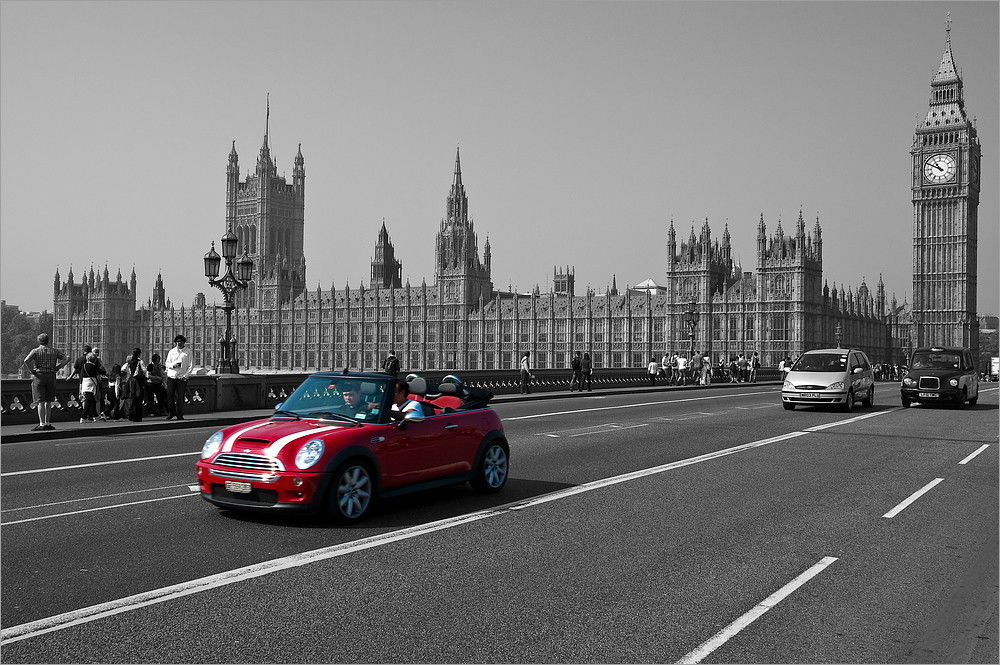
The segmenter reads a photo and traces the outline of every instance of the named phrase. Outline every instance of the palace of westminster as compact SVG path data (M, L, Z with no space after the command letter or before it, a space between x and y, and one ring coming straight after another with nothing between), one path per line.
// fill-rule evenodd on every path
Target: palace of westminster
M403 371L515 369L523 352L530 350L533 368L566 368L574 352L589 352L596 368L644 367L651 357L689 350L692 345L715 361L742 353L759 352L765 367L813 348L834 347L842 334L843 344L864 349L874 362L904 362L908 349L931 344L969 346L978 354L977 259L980 147L976 127L966 114L962 80L953 60L949 25L944 56L932 80L928 109L915 128L911 150L913 221L913 303L888 302L881 276L873 292L864 281L856 290L831 289L822 274L823 238L819 218L808 224L801 215L787 232L779 221L771 233L762 215L757 223L756 270L747 272L732 258L728 224L718 241L707 222L678 240L672 221L668 230L663 286L650 281L620 291L576 293L573 268L554 270L552 291L523 294L496 289L491 278L491 248L487 239L481 255L457 156L445 213L436 235L433 284L401 284L402 269L384 223L376 239L369 286L308 290L304 250L305 168L300 145L290 181L279 175L272 159L266 130L254 173L241 180L234 141L227 167L225 231L232 231L255 264L251 283L237 297L233 324L240 370L254 372L377 369L390 349L396 349ZM200 293L191 307L173 308L158 275L151 297L137 310L136 274L111 281L106 267L102 276L91 270L78 281L71 268L66 283L54 274L54 346L75 351L87 343L100 347L107 359L125 358L134 346L164 355L178 332L187 336L196 366L215 367L220 359L226 317Z

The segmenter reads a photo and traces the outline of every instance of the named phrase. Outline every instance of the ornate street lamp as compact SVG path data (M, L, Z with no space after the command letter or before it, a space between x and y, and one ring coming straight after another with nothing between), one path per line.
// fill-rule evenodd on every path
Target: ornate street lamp
M839 321L835 330L835 336L837 348L842 348L843 336L842 324Z
M693 358L695 350L695 332L698 322L699 312L696 311L696 302L692 299L689 310L685 312L685 322L689 329L688 333L690 344L690 352L689 359Z
M205 274L211 286L218 287L224 296L224 309L226 316L226 331L220 342L222 352L216 371L220 374L239 373L238 362L236 358L236 339L232 332L231 325L232 312L235 308L234 297L239 290L247 288L253 272L254 265L245 248L243 255L236 261L238 239L231 229L222 237L222 257L216 252L213 240L211 249L204 257ZM221 278L218 277L222 259L225 259L227 270Z

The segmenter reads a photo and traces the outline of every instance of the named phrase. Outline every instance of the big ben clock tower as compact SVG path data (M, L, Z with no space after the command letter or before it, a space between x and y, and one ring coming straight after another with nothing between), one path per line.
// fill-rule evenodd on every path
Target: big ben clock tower
M961 76L955 65L951 41L951 19L948 15L946 45L940 66L931 81L931 92L926 115L917 125L911 150L912 166L913 240L913 329L911 334L914 347L934 345L967 346L973 350L973 358L978 355L977 286L977 248L981 150L975 125L967 116Z

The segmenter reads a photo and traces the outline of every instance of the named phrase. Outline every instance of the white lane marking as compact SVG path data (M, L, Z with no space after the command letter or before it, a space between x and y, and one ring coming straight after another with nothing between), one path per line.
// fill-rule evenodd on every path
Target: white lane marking
M70 503L80 503L80 502L97 500L133 494L163 490L168 489L174 489L186 485L173 485L154 488L150 488L133 491L115 493L91 497L46 503L37 505L6 509L0 510L1 513L34 509Z
M777 404L756 404L758 405L744 406L740 406L734 407L735 409L746 410L752 410L768 408L772 408L777 406Z
M50 472L102 466L154 460L165 459L195 455L201 455L201 450L193 452L183 453L116 460L75 465L26 470L14 472L0 473L0 477L7 477Z
M811 427L805 429L806 432L816 432L833 427L849 424L870 418L901 410L901 406L887 410L874 412L853 417L848 419L836 421Z
M677 422L695 419L701 419L712 415L716 415L715 413L697 412L682 414L678 416L674 416L670 417L666 416L660 417L655 417L650 420L653 420L663 422Z
M504 417L503 421L512 421L574 414L595 411L615 409L621 409L686 402L730 398L735 395L724 395L702 396L688 398L620 405L596 407L521 416L517 417ZM735 396L744 396L768 394L773 394L775 391L760 391L762 392L744 393L739 393Z
M593 482L501 506L350 542L288 556L146 592L0 630L0 646L151 605L292 568L403 540L497 516L612 485L729 455L773 443L805 435L800 431L746 444L684 460Z
M688 664L698 663L722 645L811 579L817 575L839 558L827 556L822 559L736 620L714 636L676 662Z
M570 438L580 436L596 434L607 433L611 431L629 429L648 426L648 423L641 423L643 424L629 425L625 425L609 424L606 429L587 432L582 432L569 435Z
M958 463L958 464L962 465L966 464L989 447L989 444L984 444L979 448L971 454Z
M919 498L944 480L943 478L937 478L913 494L890 511L882 516L882 517L891 519Z
M177 495L154 499L150 499L106 506L50 515L0 523L0 527L5 527L18 524L81 514L143 504L188 497L197 496L190 492L189 494Z
M158 441L162 439L181 436L189 436L192 430L202 429L212 427L220 429L212 424L207 424L202 427L186 427L181 431L167 432L157 429L155 440L145 435L151 432L131 434L125 433L113 435L113 441L118 443L135 440L143 442L148 441ZM40 446L47 443L51 443L52 439L43 439L3 443L4 448L26 445ZM94 436L80 435L81 441L73 445L91 442L95 444L106 443L110 440L108 436ZM54 446L65 445L72 445L55 443Z

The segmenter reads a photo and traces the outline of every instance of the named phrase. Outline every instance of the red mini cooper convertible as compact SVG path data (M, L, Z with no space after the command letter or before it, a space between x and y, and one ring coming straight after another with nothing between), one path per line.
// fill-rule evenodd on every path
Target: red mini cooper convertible
M397 380L384 374L322 372L309 376L269 418L225 428L207 439L196 467L202 498L224 509L313 512L324 508L338 523L353 523L365 517L376 499L466 481L481 493L499 492L507 480L510 453L500 419L488 405L490 392L462 385L454 376L437 386L429 386L424 378L410 378L407 397L420 400L425 415L393 409Z

